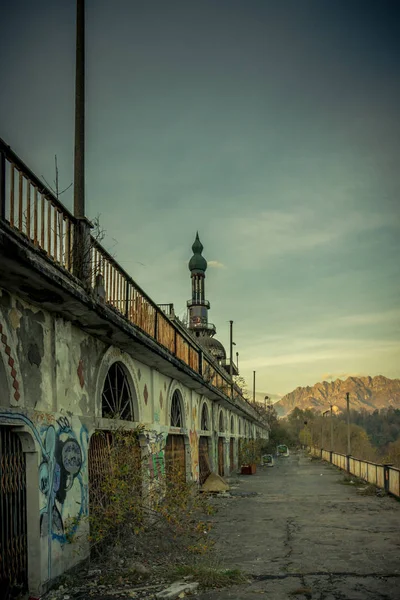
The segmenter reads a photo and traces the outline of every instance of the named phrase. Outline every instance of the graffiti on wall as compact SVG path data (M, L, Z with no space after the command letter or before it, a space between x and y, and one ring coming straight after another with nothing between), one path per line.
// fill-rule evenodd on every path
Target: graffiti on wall
M151 478L166 474L165 473L164 449L166 441L166 437L163 433L153 430L145 432L145 437L148 459L148 464Z
M88 433L86 427L81 426L78 439L67 417L61 417L56 420L52 415L45 415L39 412L36 424L23 413L0 412L0 422L26 425L39 447L41 456L38 481L39 489L42 495L42 506L40 510L40 536L48 539L48 574L51 578L52 552L52 544L54 540L62 544L66 543L65 521L63 513L68 511L66 518L73 518L74 523L68 535L75 533L81 519L88 512L87 491L82 478L82 468L86 459L85 451L88 443ZM74 488L72 510L67 501L68 492L72 491L75 481L79 484Z
M61 542L66 543L62 513L68 491L72 488L74 481L78 478L81 491L81 500L77 518L81 518L86 512L84 488L81 477L79 477L83 461L81 446L76 437L66 417L62 417L57 420L55 425L42 425L43 444L45 451L42 455L42 459L39 469L39 488L46 499L45 506L41 509L40 518L40 531L42 537L49 535Z

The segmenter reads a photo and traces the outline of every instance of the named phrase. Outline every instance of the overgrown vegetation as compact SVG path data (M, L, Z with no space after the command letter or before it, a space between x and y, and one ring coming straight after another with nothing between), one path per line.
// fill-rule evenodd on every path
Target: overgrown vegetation
M91 564L101 569L101 583L137 583L147 579L151 571L163 571L170 562L177 566L200 564L203 557L212 554L214 543L210 535L211 526L209 518L215 511L206 496L199 494L197 484L186 481L182 469L171 463L165 465L164 456L157 442L145 444L145 452L139 445L140 435L146 439L147 432L141 427L133 431L99 432L101 452L92 463L90 498L90 509L88 518ZM78 541L79 532L69 536L68 541L72 543Z
M240 465L247 465L256 464L261 461L261 456L265 447L265 440L261 439L241 439L239 443L239 461Z
M139 444L139 436L143 434L143 429L131 432L119 431L113 434L112 442L109 449L109 461L108 468L102 470L97 483L96 501L92 502L89 519L91 548L93 554L103 554L105 549L123 547L125 552L129 547L140 553L145 550L146 556L157 558L168 553L170 559L180 560L186 556L206 553L213 545L209 535L210 527L207 517L213 510L206 497L198 493L196 484L186 482L184 475L179 468L164 463L158 453L156 462L150 452L143 459ZM149 468L150 460L154 468Z

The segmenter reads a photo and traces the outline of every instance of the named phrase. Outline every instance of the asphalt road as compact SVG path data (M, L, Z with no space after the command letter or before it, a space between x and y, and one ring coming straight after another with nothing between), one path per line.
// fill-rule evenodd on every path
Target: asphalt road
M400 600L400 502L393 498L362 494L358 484L343 485L343 473L334 467L301 455L293 455L288 458L276 459L274 468L265 468L252 476L241 476L232 490L233 494L254 493L258 495L215 499L218 509L213 532L221 562L227 568L238 568L249 575L247 584L223 590L202 593L197 596L200 600L249 599L265 597L271 600Z

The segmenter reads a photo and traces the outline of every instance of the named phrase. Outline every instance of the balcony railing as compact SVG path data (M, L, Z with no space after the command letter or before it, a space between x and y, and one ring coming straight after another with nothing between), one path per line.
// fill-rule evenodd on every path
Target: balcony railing
M230 397L231 382L229 377L197 343L194 338L181 332L178 324L168 318L173 312L173 305L156 305L94 237L90 236L87 260L89 267L89 283L92 290L97 289L100 281L103 289L105 303L183 362L191 369L202 376L205 381ZM79 222L59 201L54 195L0 138L0 219L24 237L26 241L57 265L71 275L75 277L73 257L78 254L74 249L74 234ZM234 400L250 415L257 418L257 414L251 406L243 397L236 385ZM215 330L214 324L208 324L208 330Z
M52 193L11 150L4 142L0 139L0 217L7 221L11 227L17 230L38 249L62 267L72 272L72 246L76 219L58 200Z
M205 323L207 324L201 323L192 324L190 325L190 329L195 330L197 329L202 330L206 330L212 332L216 332L216 328L214 324L210 323Z
M171 303L167 303L169 304L158 304L158 307L168 316L173 317L175 316L174 309L174 305Z
M207 308L208 309L210 309L210 302L207 300L198 300L192 299L187 301L187 308L189 308L193 306L203 306Z

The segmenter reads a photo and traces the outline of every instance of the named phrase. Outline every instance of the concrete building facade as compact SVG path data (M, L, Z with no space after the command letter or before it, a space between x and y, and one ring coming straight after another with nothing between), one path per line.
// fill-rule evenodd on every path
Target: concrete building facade
M32 595L40 595L60 575L89 554L87 517L90 504L90 478L93 473L93 434L98 431L109 432L122 427L128 430L144 425L140 441L141 451L151 473L163 472L171 438L181 443L186 479L201 483L205 474L202 465L206 455L208 468L226 475L238 468L238 440L244 438L268 437L268 427L245 399L213 356L173 316L161 311L94 240L91 246L92 264L100 264L89 283L80 281L69 266L68 227L79 227L72 217L38 181L25 165L3 144L1 148L0 275L0 448L2 488L2 532L0 542L1 563L0 582L28 589ZM79 552L67 539L79 529ZM22 183L18 192L14 183L19 179ZM64 234L55 234L62 226Z

